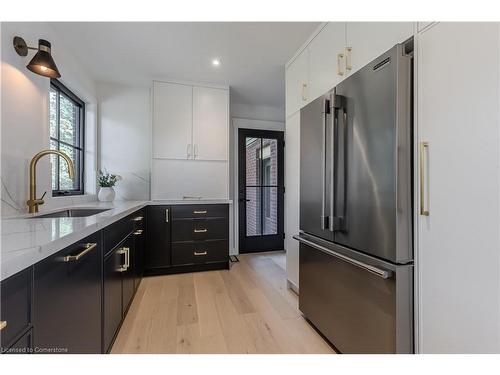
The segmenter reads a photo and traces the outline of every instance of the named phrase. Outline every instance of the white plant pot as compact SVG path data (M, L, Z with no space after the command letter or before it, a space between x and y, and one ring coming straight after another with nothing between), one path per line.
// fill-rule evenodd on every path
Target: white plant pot
M98 200L104 202L110 202L114 200L115 196L115 192L113 187L102 187L99 189L98 196Z

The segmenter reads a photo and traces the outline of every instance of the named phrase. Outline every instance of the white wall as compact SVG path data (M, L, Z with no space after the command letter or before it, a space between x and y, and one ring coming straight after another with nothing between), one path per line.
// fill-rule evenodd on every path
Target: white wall
M118 182L115 188L117 195L117 199L134 200L150 200L151 122L151 91L149 87L134 87L111 83L98 83L97 88L99 119L99 144L100 156L99 167L108 171L122 176L123 180Z
M49 147L48 105L49 79L35 74L26 69L26 65L33 56L34 51L30 51L27 57L22 57L17 54L12 46L12 38L17 35L23 37L29 46L36 46L39 38L48 39L52 44L52 54L62 76L60 80L86 103L86 153L85 157L86 183L85 188L87 194L95 194L96 136L96 103L94 83L67 51L62 41L47 23L1 23L1 138L1 182L2 216L6 216L27 210L26 203L29 193L29 162L36 153ZM64 205L94 199L93 195L81 197L50 197L51 185L50 158L46 157L38 162L37 175L37 191L39 197L46 190L45 205L40 207L40 211Z
M285 122L256 120L244 118L232 118L231 134L230 135L232 142L230 149L230 159L233 166L231 169L230 180L230 197L233 201L233 227L229 229L233 234L230 240L230 254L239 254L238 238L239 238L239 218L238 214L239 210L238 197L238 128L251 129L255 129L277 131L285 131ZM287 214L285 204L285 219ZM286 164L286 157L285 159L285 166Z
M232 101L230 110L232 118L242 118L249 119L270 121L279 122L285 122L285 112L284 108L280 108L260 105L256 106L236 102Z

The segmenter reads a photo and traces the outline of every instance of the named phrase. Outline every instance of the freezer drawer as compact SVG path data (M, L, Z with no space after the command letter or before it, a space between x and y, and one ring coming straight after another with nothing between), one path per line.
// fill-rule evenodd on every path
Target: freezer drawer
M336 249L332 250L316 243L311 246L301 241L300 246L300 268L299 272L300 282L299 308L307 319L342 353L413 353L412 282L413 266L409 265L387 267L387 263L371 259L363 255L352 257L347 248L340 252Z

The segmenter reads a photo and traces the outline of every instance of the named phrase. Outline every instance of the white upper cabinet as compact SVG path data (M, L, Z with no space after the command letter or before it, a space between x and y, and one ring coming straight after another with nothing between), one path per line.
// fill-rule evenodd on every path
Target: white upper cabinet
M308 102L309 66L309 62L308 49L304 49L288 67L286 70L286 115L289 116L304 106Z
M153 109L153 158L188 159L188 152L192 142L192 108L193 104L192 95L192 86L159 82L155 81L153 85L154 108Z
M404 41L413 35L413 22L348 22L346 26L346 46L345 56L346 70L347 74L352 74L383 53L388 50L396 44Z
M203 160L228 160L229 106L229 99L228 90L222 89L203 87L193 87L193 158Z
M312 100L322 95L341 81L344 68L343 56L345 43L345 23L341 22L329 22L311 42L308 47L309 51L309 70L310 74L309 81L309 99Z
M419 272L419 351L425 353L500 353L500 269L499 217L500 213L499 174L499 51L499 27L497 23L440 23L431 26L417 35L417 114L420 157L423 163L419 167L423 183L415 191L416 199L423 195L420 205L429 215L419 215L417 264Z

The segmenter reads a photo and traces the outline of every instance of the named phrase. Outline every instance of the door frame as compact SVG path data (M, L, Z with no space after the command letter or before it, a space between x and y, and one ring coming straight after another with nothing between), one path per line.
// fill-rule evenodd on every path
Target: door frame
M237 186L236 190L238 202L238 243L239 253L245 253L265 251L284 250L284 194L285 190L284 183L284 132L280 131L242 128L238 128L238 141L235 153L238 157L238 165ZM244 147L245 139L249 136L260 138L264 138L277 139L278 145L277 155L278 169L277 183L278 189L283 188L278 193L278 206L277 213L278 219L277 234L273 235L267 235L255 236L253 243L250 251L248 248L246 232L246 188L246 156L244 152Z

